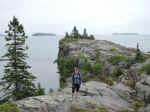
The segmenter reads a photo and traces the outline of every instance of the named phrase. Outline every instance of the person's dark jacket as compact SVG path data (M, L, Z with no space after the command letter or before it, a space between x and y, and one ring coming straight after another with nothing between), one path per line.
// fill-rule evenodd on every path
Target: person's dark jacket
M81 74L79 73L77 74L73 73L72 76L72 85L78 84L81 85L82 79L81 78Z

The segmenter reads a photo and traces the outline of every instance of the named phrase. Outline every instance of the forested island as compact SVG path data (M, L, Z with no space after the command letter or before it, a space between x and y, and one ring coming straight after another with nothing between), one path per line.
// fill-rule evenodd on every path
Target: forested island
M141 35L138 33L112 33L112 35Z
M56 34L52 33L36 33L32 34L32 36L56 36Z

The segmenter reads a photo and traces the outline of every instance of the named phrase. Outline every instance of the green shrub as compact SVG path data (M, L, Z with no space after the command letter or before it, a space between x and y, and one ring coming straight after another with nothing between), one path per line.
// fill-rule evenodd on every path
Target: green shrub
M40 95L45 95L45 89L41 87L41 84L39 83L38 82L36 94L37 96Z
M121 61L125 61L126 57L124 56L112 56L106 60L108 60L108 61L114 65L116 65L120 63Z
M93 72L92 71L92 67L90 63L87 58L84 58L81 66L82 74L85 74Z
M61 77L59 81L60 85L60 88L65 88L67 85L66 79L62 78Z
M5 104L1 104L0 107L0 112L20 112L20 111L15 103L3 103Z
M81 40L80 38L64 38L60 40L59 43L60 44L68 43L71 42Z
M114 81L112 77L108 77L105 81L105 83L111 86L114 84Z
M135 57L127 57L126 60L127 63L126 66L127 69L131 67L132 65L136 63Z
M109 50L111 51L116 51L117 49L116 48L112 48L112 49Z
M119 67L116 67L113 71L113 75L114 77L118 77L122 75L123 74L123 70Z
M92 71L94 72L91 72L95 75L100 77L101 76L104 74L104 68L101 64L97 63L96 62L93 66Z
M149 56L144 56L142 52L141 52L139 48L137 48L136 54L135 58L137 62L144 62L147 58L148 60Z
M122 110L119 112L132 112L134 111L126 110Z
M127 85L126 86L133 88L135 87L135 84L133 80L129 80L123 84Z
M101 106L101 108L100 106L98 110L100 110L97 112L101 111L99 112L108 112L107 107L103 106Z
M72 111L77 112L92 112L90 110L81 108L74 105L72 105L71 108Z
M58 68L60 75L60 87L63 88L66 86L66 79L71 76L74 70L74 68L75 58L71 57L58 57L57 62Z
M144 72L149 75L150 75L150 63L146 64L144 64L139 71L139 75L140 74Z
M137 58L138 57L135 58L137 62L143 62L150 57L146 56L141 55L141 56Z
M49 90L49 93L53 93L54 91L51 87Z

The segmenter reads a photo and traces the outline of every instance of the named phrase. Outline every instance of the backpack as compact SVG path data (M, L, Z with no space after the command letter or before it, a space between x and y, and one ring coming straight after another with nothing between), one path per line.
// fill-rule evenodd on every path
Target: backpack
M81 82L81 74L80 73L78 74L73 74L72 76L72 80L73 84L79 84L80 86Z

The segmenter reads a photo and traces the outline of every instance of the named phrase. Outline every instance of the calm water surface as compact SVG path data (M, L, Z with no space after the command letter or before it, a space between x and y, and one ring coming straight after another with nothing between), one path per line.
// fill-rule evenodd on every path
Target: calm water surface
M30 72L37 77L37 81L35 82L40 82L42 86L43 87L47 89L45 90L49 90L50 88L54 89L58 89L59 87L59 76L57 68L57 64L52 63L56 60L58 52L58 42L60 38L61 37L43 37L37 36L39 37L35 37L29 36L31 37L28 37L27 41L26 41L29 48L28 51L28 55L29 57L28 62L31 67ZM5 45L5 41L3 37L1 37L0 40L0 52L1 50L0 56L2 56L6 51ZM6 62L0 62L0 76L2 76L4 67L3 67Z

